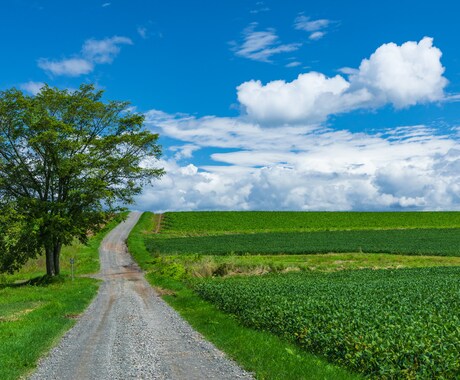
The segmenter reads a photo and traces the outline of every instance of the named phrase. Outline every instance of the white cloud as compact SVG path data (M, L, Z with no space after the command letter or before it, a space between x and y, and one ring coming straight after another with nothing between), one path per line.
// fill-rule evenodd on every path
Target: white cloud
M279 38L274 29L270 28L263 31L256 31L257 23L251 23L243 32L243 37L244 41L240 44L232 43L234 45L232 49L236 55L256 61L267 62L272 62L270 58L274 55L298 50L301 45L300 43L296 43L284 44L280 43Z
M146 125L163 136L178 141L169 154L171 158L161 161L168 173L152 188L147 188L138 199L139 208L158 211L209 209L224 210L241 209L292 210L460 210L460 129L457 125L441 136L435 129L423 125L403 126L374 133L354 133L348 130L334 130L321 124L328 115L351 111L358 108L373 108L390 103L397 107L444 99L446 80L442 75L444 70L440 62L441 52L432 45L432 39L426 38L418 43L410 42L402 45L384 44L357 69L345 69L349 75L348 79L340 75L330 78L316 72L302 74L293 82L274 81L264 85L258 81L245 82L238 87L238 99L247 112L235 118L210 116L200 118L182 114L171 115L154 109L146 113ZM187 161L198 148L204 154L211 151L209 163L199 167ZM404 71L404 78L395 81L390 77Z
M75 57L58 60L51 60L44 58L40 58L38 61L38 66L42 69L50 74L57 76L78 76L88 74L94 70L96 64L107 64L112 63L114 59L120 52L120 45L127 44L131 45L132 41L128 37L114 36L114 37L103 39L102 40L90 39L85 41L81 50L81 53Z
M294 24L296 29L303 30L310 32L313 32L321 30L326 28L330 25L331 21L327 19L325 19L311 20L310 18L303 15L299 15L296 19Z
M294 67L297 67L301 65L302 63L298 61L293 61L289 63L284 66L290 68Z
M120 50L120 46L125 44L132 45L132 40L126 37L118 36L113 36L113 37L100 40L92 39L86 40L82 48L82 55L87 59L92 62L99 64L112 63L115 57L119 54Z
M20 85L20 88L25 91L33 95L34 95L38 94L41 88L45 85L43 82L38 82L30 81Z
M399 46L393 43L385 44L380 47L367 59L363 59L358 70L345 69L350 75L348 80L341 76L327 77L323 74L314 72L301 74L292 82L278 80L263 84L257 80L248 81L237 87L238 99L250 118L259 122L269 123L316 122L325 120L329 115L345 112L360 108L376 108L389 103L398 108L440 100L444 98L444 88L448 82L443 76L444 68L440 61L442 53L439 49L433 46L431 38L425 37L419 42L407 42Z
M147 188L138 201L139 208L161 211L170 210L218 209L315 210L339 210L460 209L460 143L453 138L434 135L430 129L422 126L400 128L395 139L390 130L387 135L356 133L347 131L313 130L302 135L296 134L294 129L289 132L284 131L284 140L297 141L296 150L288 150L276 135L265 136L265 130L260 130L257 137L251 131L246 137L241 130L241 139L250 139L254 148L245 150L228 153L214 153L211 158L216 161L216 165L207 165L199 168L190 164L181 166L174 160L167 160L160 163L167 171L167 175L152 188ZM203 147L211 147L214 143L203 143L212 140L212 131L208 130L209 140L192 137L188 140L200 141ZM264 140L265 149L260 149L255 143L259 137ZM229 145L241 146L241 140L227 141ZM229 129L228 121L216 119L215 123L221 122ZM180 130L184 119L175 119ZM205 135L206 127L198 133ZM222 162L229 166L223 166L218 163Z
M46 59L38 59L38 66L45 71L53 75L59 76L63 75L70 76L78 76L90 73L94 70L94 66L92 62L82 58L75 58L65 59L57 61L53 61Z
M176 160L189 159L193 157L193 153L198 150L200 149L200 147L196 145L192 144L183 144L185 145L175 146L171 146L167 149L170 151L175 152L174 159Z
M107 7L111 5L111 3L109 2L105 2L107 3L104 3L103 2L102 7Z
M325 32L316 31L318 32L314 32L310 34L309 39L312 40L318 40L322 38L323 36L324 38Z
M148 31L146 27L141 26L140 25L137 29L138 34L142 37L140 38L147 39L147 33Z
M331 20L326 19L322 19L312 20L308 17L303 15L299 15L295 20L294 25L295 29L309 32L309 40L318 40L324 37L326 33L327 28L333 23Z
M442 99L444 95L443 89L447 84L447 80L443 77L444 69L440 61L442 54L440 50L433 46L433 38L425 37L419 42L410 41L399 46L393 43L384 44L373 53L370 58L362 61L358 72L350 77L352 85L365 87L383 102L388 102L397 107L404 107L416 104L416 103L434 101Z
M252 80L242 84L237 87L238 100L244 107L250 118L265 123L280 123L302 121L323 121L328 114L340 111L341 104L340 100L350 85L344 78L338 75L332 78L328 78L321 73L312 72L304 74L300 74L296 80L288 83L282 80L273 81L264 85L258 80Z

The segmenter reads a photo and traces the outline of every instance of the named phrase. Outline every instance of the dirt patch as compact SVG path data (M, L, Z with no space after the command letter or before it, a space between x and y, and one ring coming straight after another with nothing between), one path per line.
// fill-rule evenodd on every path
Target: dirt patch
M158 214L158 217L156 219L156 226L154 232L156 234L160 233L161 228L161 224L164 216L162 215L164 214Z
M176 296L176 293L174 291L167 289L166 289L159 287L154 287L154 288L156 292L159 296L166 296L164 295L172 296Z
M0 317L0 323L3 322L14 322L19 320L31 312L35 310L41 306L40 302L38 303L32 307L18 311L14 312L9 315Z
M81 314L68 314L64 316L69 319L73 319L75 320L80 318Z

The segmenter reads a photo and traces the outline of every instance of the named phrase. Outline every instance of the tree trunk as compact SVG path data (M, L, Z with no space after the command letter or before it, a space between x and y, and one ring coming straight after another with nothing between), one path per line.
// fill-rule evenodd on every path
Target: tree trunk
M47 275L49 276L53 276L57 273L55 273L55 268L54 251L52 247L48 246L45 247L46 263L46 267Z
M54 265L55 275L59 275L60 273L60 254L62 245L59 243L55 243L53 252L54 260Z

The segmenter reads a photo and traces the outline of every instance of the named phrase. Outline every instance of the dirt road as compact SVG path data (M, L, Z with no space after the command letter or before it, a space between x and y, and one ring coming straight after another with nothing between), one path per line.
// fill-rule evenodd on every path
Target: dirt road
M52 350L48 356L42 360L31 379L159 379L251 379L250 375L241 370L236 364L226 359L224 355L194 331L167 305L162 301L145 280L143 275L128 253L124 243L131 229L138 220L140 213L131 213L128 220L116 227L103 241L100 248L101 271L99 277L103 280L97 297L75 326L64 337L58 346Z

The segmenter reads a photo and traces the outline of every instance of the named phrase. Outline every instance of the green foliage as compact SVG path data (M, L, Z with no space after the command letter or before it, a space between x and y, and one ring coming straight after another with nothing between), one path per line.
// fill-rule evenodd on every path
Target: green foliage
M437 228L434 229L364 230L304 232L273 232L237 234L229 233L220 235L179 237L167 234L151 235L146 238L146 247L152 253L161 252L162 255L199 253L200 254L226 255L235 254L291 254L314 253L348 252L389 253L413 255L439 255L460 256L460 229L447 228L445 229Z
M305 273L201 280L194 288L200 296L212 302L222 310L233 314L245 325L270 332L291 340L310 352L320 354L337 363L373 378L406 378L411 379L458 378L460 374L460 359L458 345L460 338L459 320L460 316L460 294L459 268L427 268L421 269L343 271L329 274Z
M27 223L23 215L17 213L15 209L7 204L0 205L1 214L0 215L0 273L11 273L17 270L31 258L38 256L41 252L38 242L38 229L31 223Z
M460 212L263 212L235 212L177 212L165 213L162 223L161 234L176 235L208 235L226 233L276 232L343 230L358 230L424 228L460 228Z
M3 201L0 211L6 207L14 209L17 214L22 215L29 229L37 232L37 241L46 253L48 275L59 274L59 256L62 245L71 244L76 237L83 243L87 240L88 232L95 232L106 222L109 215L121 209L118 205L132 203L133 197L141 191L142 184L162 175L163 169L140 167L140 162L145 159L156 160L162 152L157 143L158 135L143 129L143 115L127 111L128 103L115 101L102 102L103 91L98 91L91 85L82 85L78 91L59 90L45 85L37 96L27 96L15 89L0 92L0 197Z

